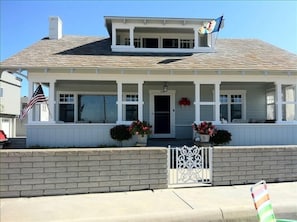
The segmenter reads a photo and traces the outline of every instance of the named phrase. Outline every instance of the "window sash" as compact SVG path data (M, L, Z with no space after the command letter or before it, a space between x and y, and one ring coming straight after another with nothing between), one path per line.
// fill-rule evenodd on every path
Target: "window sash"
M238 119L243 121L246 117L245 116L246 111L245 108L245 99L246 101L245 95L245 91L239 90L241 91L235 91L229 90L231 91L226 90L228 91L221 91L220 94L220 119L223 120L223 119L229 121L227 122L231 122Z
M101 123L116 123L117 119L117 104L116 106L117 97L116 95L104 94L78 94L72 93L74 94L60 93L59 96L58 113L59 117L59 121L68 122L78 122Z

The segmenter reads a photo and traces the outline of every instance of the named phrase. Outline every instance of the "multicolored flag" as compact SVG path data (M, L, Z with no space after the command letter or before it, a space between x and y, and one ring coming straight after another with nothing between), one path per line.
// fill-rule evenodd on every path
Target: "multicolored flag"
M26 116L30 109L32 109L33 106L37 103L47 102L47 100L45 96L44 95L43 90L41 86L41 84L40 83L38 87L37 87L30 100L22 111L20 117L20 119L22 119Z
M220 29L222 24L223 18L223 16L220 17L207 23L200 27L198 31L200 35L201 34L210 34L214 32L218 32Z

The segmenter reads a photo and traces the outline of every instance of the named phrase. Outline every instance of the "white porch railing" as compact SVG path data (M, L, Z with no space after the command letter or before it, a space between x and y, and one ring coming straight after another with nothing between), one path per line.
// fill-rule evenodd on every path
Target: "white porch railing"
M228 145L242 146L275 145L297 145L297 124L295 123L236 123L232 123L230 124L225 124L217 125L217 128L227 130L232 134L232 140Z
M190 147L186 146L180 147L172 147L168 146L168 174L169 178L168 179L169 185L178 185L182 186L204 184L211 184L212 180L212 155L213 147L202 147L194 146Z
M120 145L118 141L112 139L110 135L110 129L116 125L114 124L100 124L76 123L58 124L52 123L54 124L31 124L27 125L27 139L26 146L29 147L35 146L54 147L97 147L118 146ZM133 138L122 143L123 146L130 146L135 145L137 137Z

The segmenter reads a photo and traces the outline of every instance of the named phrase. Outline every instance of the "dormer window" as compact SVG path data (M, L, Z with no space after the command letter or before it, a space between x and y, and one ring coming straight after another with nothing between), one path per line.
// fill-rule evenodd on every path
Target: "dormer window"
M208 41L208 35L200 35L199 33L199 46L202 47L208 47L209 46Z
M194 48L194 39L181 39L180 42L180 48Z
M158 38L143 38L143 48L159 48Z
M214 52L214 38L213 34L208 34L200 35L197 30L208 20L192 19L183 19L169 18L163 19L159 18L125 17L105 17L107 28L112 39L112 43L111 48L113 52L133 52L156 53L185 53L208 52ZM134 42L130 42L132 38Z
M178 39L175 39L163 38L163 48L178 48Z
M116 36L116 45L130 45L130 41L128 37L127 41L129 42L126 42L125 36L129 36L129 29L117 29Z

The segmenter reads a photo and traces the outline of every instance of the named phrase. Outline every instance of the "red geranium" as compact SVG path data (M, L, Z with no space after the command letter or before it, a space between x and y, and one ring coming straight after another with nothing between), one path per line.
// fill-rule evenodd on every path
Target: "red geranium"
M192 124L193 129L199 133L200 134L207 134L211 136L211 137L215 135L217 131L216 127L211 123L213 122L208 122L204 121L202 122L198 125L195 123Z

